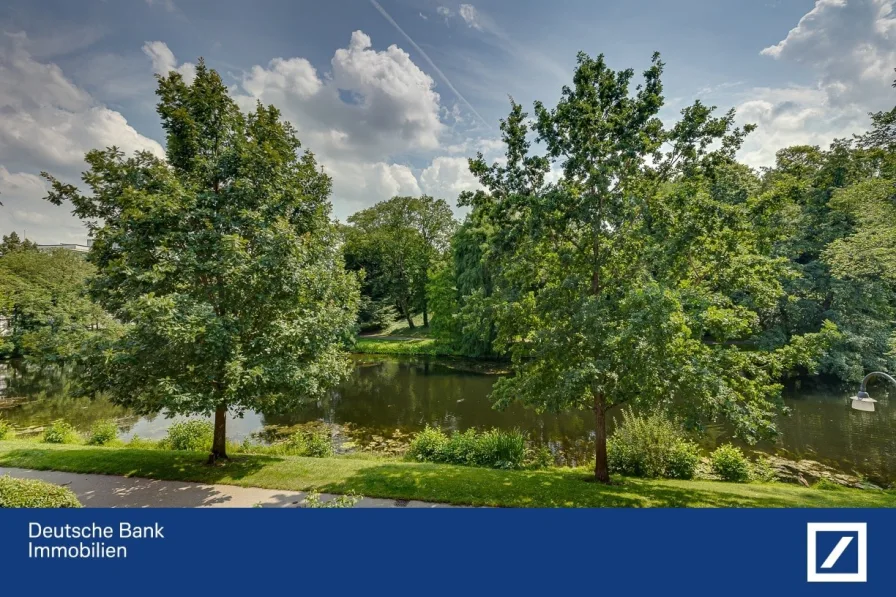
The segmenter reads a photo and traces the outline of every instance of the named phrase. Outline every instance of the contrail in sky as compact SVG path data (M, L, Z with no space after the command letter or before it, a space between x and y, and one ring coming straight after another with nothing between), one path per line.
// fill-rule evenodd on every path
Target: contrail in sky
M376 0L369 0L376 9L419 53L447 86L476 116L482 123L491 128L489 124L454 86L443 72L439 69L428 55L396 22Z

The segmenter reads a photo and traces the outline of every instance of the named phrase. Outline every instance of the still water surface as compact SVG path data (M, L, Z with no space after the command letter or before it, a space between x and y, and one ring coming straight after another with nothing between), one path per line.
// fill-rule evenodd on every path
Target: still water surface
M488 428L523 429L535 444L550 445L560 463L576 464L589 452L593 426L590 414L539 415L518 405L503 411L493 410L487 396L497 376L471 371L458 361L356 355L351 378L324 400L312 402L285 416L251 412L228 422L228 436L236 442L271 425L291 425L313 421L349 426L360 444L377 436L385 438L417 431L429 424L447 429ZM849 389L789 391L785 399L791 415L779 417L780 436L777 442L758 445L757 449L810 458L882 481L896 480L896 408L891 408L883 385L870 389L879 402L875 413L852 411L848 404ZM163 438L172 419L161 416L139 417L102 399L75 398L70 395L70 380L60 369L34 369L20 364L0 363L0 397L25 399L0 409L0 415L19 429L41 427L61 417L85 432L95 420L118 419L122 437ZM708 449L731 438L722 425L709 427L703 443Z

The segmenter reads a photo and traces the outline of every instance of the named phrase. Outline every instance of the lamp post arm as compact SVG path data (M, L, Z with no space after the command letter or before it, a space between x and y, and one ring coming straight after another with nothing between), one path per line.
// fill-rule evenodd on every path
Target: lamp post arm
M866 393L866 385L869 380L875 377L881 377L891 382L896 386L896 379L889 375L885 373L881 372L871 372L862 380L859 391L862 393Z

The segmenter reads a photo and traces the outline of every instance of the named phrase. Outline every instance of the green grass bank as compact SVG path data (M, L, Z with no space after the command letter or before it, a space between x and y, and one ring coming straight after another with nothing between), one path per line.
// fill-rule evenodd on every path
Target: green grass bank
M116 475L291 490L314 490L333 493L355 492L365 496L487 506L520 507L896 507L896 491L846 489L826 490L775 483L740 484L706 481L649 480L618 477L613 485L603 486L590 481L588 471L583 469L551 469L540 471L514 471L341 456L325 458L240 454L221 464L212 466L205 464L206 454L198 452L76 445L53 445L14 440L0 442L0 466Z

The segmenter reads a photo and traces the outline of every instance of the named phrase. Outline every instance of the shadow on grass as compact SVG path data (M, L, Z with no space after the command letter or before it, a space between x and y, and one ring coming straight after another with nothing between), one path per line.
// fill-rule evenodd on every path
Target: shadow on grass
M251 476L261 470L282 460L276 456L258 455L236 455L227 460L211 465L206 464L207 454L196 452L137 449L85 448L74 446L63 449L44 449L36 447L18 448L0 454L0 467L10 467L99 474L206 483L232 483Z
M896 492L868 490L825 491L780 484L737 484L707 481L670 481L620 478L615 485L596 484L584 470L552 469L541 471L510 471L436 464L403 462L384 462L343 458L309 458L263 455L236 455L228 461L214 465L205 464L206 455L198 452L105 448L89 448L81 446L49 447L16 445L0 453L0 467L7 467L116 475L153 479L260 487L301 492L311 489L332 494L356 493L362 496L480 506L545 507L896 507ZM167 495L168 505L209 505L216 497L197 487L197 493L182 504L171 503L172 497ZM285 505L296 497L285 494L276 502ZM144 490L152 491L151 482Z
M654 480L626 479L615 485L596 484L588 474L576 471L505 471L467 467L436 465L404 466L400 464L384 463L355 471L343 480L321 486L319 490L332 493L356 492L369 497L387 497L483 506L538 507L751 507L775 508L784 507L844 507L861 505L896 506L893 495L877 495L877 502L857 505L849 496L840 493L801 489L780 485L740 485L712 482L680 483Z

